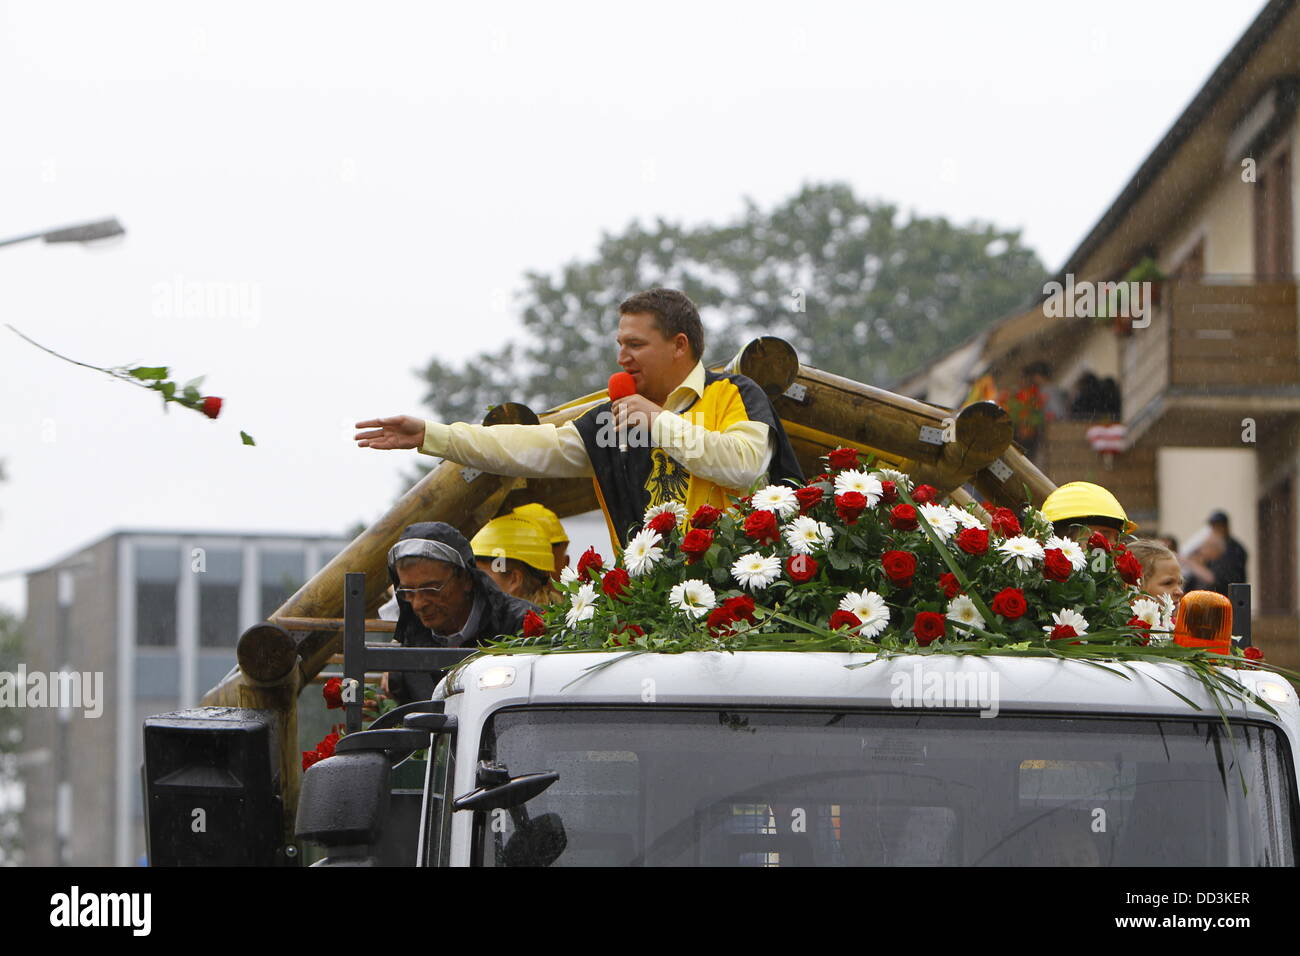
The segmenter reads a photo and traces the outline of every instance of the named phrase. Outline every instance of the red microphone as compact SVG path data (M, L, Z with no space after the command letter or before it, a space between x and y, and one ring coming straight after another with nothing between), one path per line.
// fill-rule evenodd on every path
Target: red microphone
M608 392L611 402L637 393L634 377L625 370L611 374L608 383ZM620 438L619 451L625 453L627 449L625 430L620 430Z

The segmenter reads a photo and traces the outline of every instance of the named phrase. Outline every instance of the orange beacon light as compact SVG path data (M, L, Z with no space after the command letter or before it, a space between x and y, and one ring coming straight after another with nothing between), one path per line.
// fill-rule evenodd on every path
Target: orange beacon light
M1231 654L1232 605L1227 597L1212 591L1198 590L1185 594L1178 605L1173 641L1177 645L1190 648L1207 650L1226 655Z

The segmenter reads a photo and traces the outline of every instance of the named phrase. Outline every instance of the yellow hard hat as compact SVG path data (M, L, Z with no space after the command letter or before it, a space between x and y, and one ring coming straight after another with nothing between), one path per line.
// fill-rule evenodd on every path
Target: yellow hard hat
M547 537L550 544L568 543L569 539L559 519L553 511L538 503L529 503L515 508L512 513L529 519L540 525Z
M470 542L471 549L476 557L488 559L504 557L518 560L548 574L554 570L554 560L551 548L541 527L533 521L517 515L510 514L495 518L482 527Z
M1092 483L1076 481L1061 486L1049 495L1044 502L1041 511L1045 518L1054 523L1061 521L1072 521L1082 524L1091 524L1090 518L1109 519L1120 522L1122 533L1131 533L1139 526L1130 520L1118 500L1108 489Z

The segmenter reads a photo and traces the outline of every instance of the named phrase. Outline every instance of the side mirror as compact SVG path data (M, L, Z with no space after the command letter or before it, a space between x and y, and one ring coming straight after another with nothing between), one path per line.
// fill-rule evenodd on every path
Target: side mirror
M543 792L559 779L559 773L551 771L525 774L507 779L503 782L490 782L456 799L453 803L453 810L486 811L519 807Z

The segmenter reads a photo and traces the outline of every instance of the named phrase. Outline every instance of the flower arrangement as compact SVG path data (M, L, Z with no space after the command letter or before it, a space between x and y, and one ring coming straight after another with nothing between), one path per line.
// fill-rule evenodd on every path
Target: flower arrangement
M347 732L343 723L334 724L313 751L302 751L302 768L304 772L316 762L333 756L338 742ZM396 704L391 698L379 694L367 684L363 692L363 727L371 723L381 715L395 708ZM322 687L322 696L328 709L342 709L345 705L342 678L332 677L325 681Z

